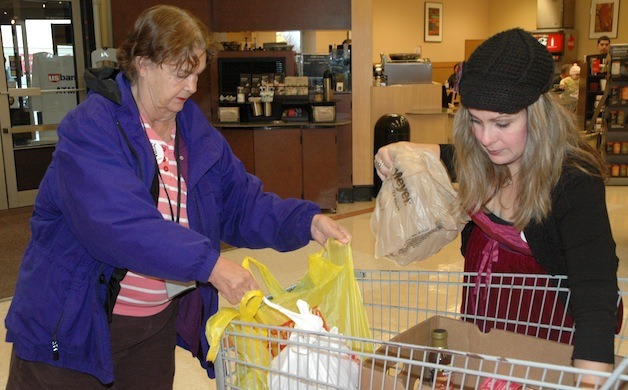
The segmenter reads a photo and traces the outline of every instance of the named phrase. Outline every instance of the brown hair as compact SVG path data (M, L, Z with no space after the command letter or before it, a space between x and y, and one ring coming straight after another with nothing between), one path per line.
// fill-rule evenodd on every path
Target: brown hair
M551 93L543 93L538 100L526 108L528 134L519 172L520 185L517 195L517 207L515 211L513 222L516 229L523 230L531 221L540 222L551 212L552 203L551 193L557 183L565 166L573 166L588 174L606 178L606 166L599 152L588 143L580 133L575 115L564 108ZM476 212L493 197L499 187L504 186L510 177L507 167L493 164L481 147L473 133L470 114L465 107L460 107L454 119L454 142L456 146L456 171L459 182L459 196L463 207L471 214Z
M611 41L609 37L605 35L598 37L597 44L598 44L602 41L608 41L610 44L610 40Z
M207 53L207 60L210 56L210 37L207 29L203 23L189 12L174 6L159 5L147 9L138 17L130 34L117 50L118 61L126 76L133 84L137 79L137 71L135 59L144 57L158 65L166 63L174 65L179 69L187 70L197 68L201 59L195 54L195 50L200 49Z

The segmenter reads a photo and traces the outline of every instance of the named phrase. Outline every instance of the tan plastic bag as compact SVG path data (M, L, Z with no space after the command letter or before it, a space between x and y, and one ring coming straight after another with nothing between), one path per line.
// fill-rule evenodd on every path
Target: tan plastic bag
M400 265L406 265L412 262L427 259L455 239L469 219L467 214L463 212L457 199L457 193L454 189L444 166L434 155L425 150L399 151L395 159L393 173L384 182L377 197L374 211L371 218L371 229L376 239L375 248L375 258L384 257Z

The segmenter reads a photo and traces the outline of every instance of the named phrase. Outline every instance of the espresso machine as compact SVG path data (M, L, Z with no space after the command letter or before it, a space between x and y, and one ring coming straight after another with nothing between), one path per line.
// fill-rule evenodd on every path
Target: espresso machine
M330 44L330 59L331 71L335 76L335 87L336 91L351 91L351 39L345 39L341 45L334 46Z
M428 58L422 58L418 53L395 53L387 55L382 54L382 70L386 77L386 85L403 84L411 84L432 83L432 64Z

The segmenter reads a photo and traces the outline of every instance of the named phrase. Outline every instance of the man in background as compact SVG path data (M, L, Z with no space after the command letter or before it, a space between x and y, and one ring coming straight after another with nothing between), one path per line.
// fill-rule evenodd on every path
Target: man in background
M599 52L599 54L607 55L609 53L610 43L610 38L607 36L602 36L598 38L597 43L597 48Z

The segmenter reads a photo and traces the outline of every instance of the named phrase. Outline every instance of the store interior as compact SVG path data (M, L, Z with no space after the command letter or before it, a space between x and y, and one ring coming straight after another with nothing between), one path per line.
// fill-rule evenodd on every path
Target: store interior
M463 60L474 45L497 31L517 25L532 32L537 30L537 0L487 0L478 2L478 7L471 7L463 0L448 1L444 5L444 37L442 42L425 42L423 32L423 4L404 0L383 1L368 0L369 12L354 10L351 15L355 21L351 30L338 29L316 33L312 30L304 30L304 40L313 53L325 52L330 45L342 47L343 39L353 39L353 90L336 90L338 101L347 96L351 126L339 127L334 134L344 134L344 144L339 144L336 160L338 179L331 205L323 207L327 213L344 225L352 236L352 249L356 269L420 270L425 271L461 271L463 265L459 237L429 259L402 267L386 259L376 259L374 253L375 244L370 225L375 200L370 197L373 181L373 129L380 116L392 111L408 114L412 127L411 140L419 142L450 142L451 112L418 112L425 109L440 110L440 84L434 94L425 92L432 83L384 89L373 85L372 65L381 60L380 53L419 52L432 59L432 81L443 82L454 64ZM582 65L581 102L578 112L585 126L586 111L594 109L595 96L589 104L583 96L604 95L597 78L593 77L587 55L595 52L595 39L589 36L589 1L577 0L574 25L578 33L572 52L567 56L567 40L557 54L561 62L577 62ZM317 243L313 242L295 252L281 253L271 250L227 249L223 255L237 263L250 256L266 264L283 286L290 286L306 272L308 255L321 249ZM607 206L620 261L618 277L628 278L628 178L607 185ZM215 385L187 351L178 348L176 352L177 365L174 389L214 389ZM269 31L220 32L214 37L219 41L242 41L243 45L255 42L255 46L271 39ZM0 389L6 385L12 344L4 342L6 329L0 325ZM214 119L227 138L236 125L219 122L217 92L209 99L200 99L199 104L215 115ZM610 163L618 162L626 166L628 152L614 152L615 143L628 144L626 135L611 139L606 153L620 155L611 158ZM101 43L106 46L114 42L113 32L106 29L107 21L103 12ZM3 322L12 298L0 298L0 317ZM628 28L620 26L619 33L612 43L628 42ZM619 20L626 20L628 6L620 9ZM373 23L367 27L363 20L371 18ZM274 173L268 176L268 186L272 184ZM209 82L204 91L210 96ZM257 175L264 176L259 165ZM428 104L421 99L429 95ZM598 83L593 92L591 83ZM303 186L305 178L296 185ZM344 114L341 105L337 112ZM352 0L352 5L362 0ZM110 1L102 1L104 7ZM397 28L400 24L408 28Z
M413 263L402 267L386 259L376 259L374 255L375 242L370 225L371 216L375 201L339 205L337 213L333 215L352 235L352 250L355 269L367 270L434 271L462 271L463 259L460 253L460 242L459 238L451 242L435 255L423 261ZM249 256L265 264L281 284L287 287L293 284L304 275L307 269L308 255L320 250L321 246L314 241L310 244L294 252L281 253L270 249L251 250L247 249L234 249L226 251L224 255L233 261L240 262ZM628 278L628 263L620 260L628 259L628 186L608 186L607 191L607 205L614 239L617 244L617 254L620 259L618 278ZM174 390L203 389L215 389L215 381L208 379L206 373L189 353L181 348L176 349L176 368ZM4 342L5 331L4 327L0 328L0 388L3 388L7 380L11 347L9 343ZM0 302L0 317L3 321L10 304L10 299L5 299Z

